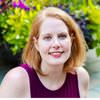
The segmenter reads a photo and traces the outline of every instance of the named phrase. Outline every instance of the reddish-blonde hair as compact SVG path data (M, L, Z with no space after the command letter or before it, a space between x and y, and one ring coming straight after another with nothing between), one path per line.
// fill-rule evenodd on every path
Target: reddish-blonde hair
M41 74L42 74L40 66L41 64L41 57L39 53L36 49L34 45L34 42L33 37L38 37L39 35L39 30L42 22L48 17L53 17L61 20L65 23L68 28L69 26L69 34L72 38L72 42L71 55L69 59L65 62L64 67L64 71L69 72L73 70L75 68L79 66L82 66L84 64L86 57L86 43L82 32L80 28L74 20L69 14L58 8L54 7L50 7L46 8L39 12L35 19L33 21L32 28L30 34L29 39L24 50L23 49L22 59L23 63L27 63L28 64L32 67L38 72Z

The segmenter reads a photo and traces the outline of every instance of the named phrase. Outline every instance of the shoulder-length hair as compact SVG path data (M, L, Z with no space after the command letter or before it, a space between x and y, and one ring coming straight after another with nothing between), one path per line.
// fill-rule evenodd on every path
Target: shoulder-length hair
M23 63L27 63L28 64L38 72L41 74L43 74L41 70L41 57L39 53L36 49L34 43L33 37L37 37L36 38L39 36L39 30L42 22L48 17L52 17L62 20L66 25L69 29L69 35L71 36L72 40L71 57L70 55L69 59L65 62L63 70L66 72L70 72L71 71L75 68L79 66L82 66L84 64L86 57L86 46L87 46L82 32L79 26L78 25L70 15L62 10L58 8L54 7L47 7L49 8L44 8L43 10L39 12L35 19L33 20L32 27L30 34L29 39L24 50L23 49L22 59Z

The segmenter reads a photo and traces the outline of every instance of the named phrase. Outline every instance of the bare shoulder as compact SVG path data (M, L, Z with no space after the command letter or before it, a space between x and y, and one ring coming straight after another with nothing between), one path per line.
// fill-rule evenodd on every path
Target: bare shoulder
M89 79L89 74L85 68L83 67L79 67L75 70L77 71L78 79L79 86L80 96L83 97L87 97L89 85L90 77Z
M25 90L28 90L29 82L28 75L26 71L22 68L21 67L17 67L15 68L14 68L9 71L8 72L5 76L1 84L0 89L0 97L22 97L20 96L24 97L24 93L25 95L27 91Z
M21 78L25 76L26 74L25 69L24 71L21 67L17 67L15 68L14 68L7 72L7 75L6 73L5 78L8 77L6 78L11 78L16 79L14 78L18 79L16 78Z
M89 81L89 74L87 70L83 67L79 67L76 69L78 76L83 83L85 83Z

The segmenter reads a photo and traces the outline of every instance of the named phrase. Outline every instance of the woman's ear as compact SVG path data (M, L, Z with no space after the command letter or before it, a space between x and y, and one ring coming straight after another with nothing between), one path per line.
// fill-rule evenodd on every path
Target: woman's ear
M35 36L34 38L33 36L34 45L37 50L38 52L39 50L38 41Z

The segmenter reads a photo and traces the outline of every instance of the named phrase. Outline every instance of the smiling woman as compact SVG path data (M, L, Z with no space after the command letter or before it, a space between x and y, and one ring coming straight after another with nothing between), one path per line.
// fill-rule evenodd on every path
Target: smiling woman
M3 97L33 97L31 98L37 97L37 98L41 97L46 98L50 98L54 97L56 98L60 97L65 98L69 97L72 98L86 97L88 89L89 80L89 76L87 72L83 67L84 63L85 63L86 53L86 45L82 32L79 27L76 23L72 18L72 17L63 11L58 8L52 7L48 7L39 12L37 16L33 21L32 28L30 34L29 39L23 52L22 58L23 64L9 71L6 75L4 79L1 84L0 91L0 96ZM8 91L10 90L11 92Z
M42 22L39 32L39 33L40 34L37 42L37 38L36 40L34 36L34 41L36 49L38 50L41 56L42 61L41 66L42 64L41 68L42 70L42 66L44 66L43 69L48 66L49 69L49 67L52 68L49 66L55 66L59 67L57 66L61 67L62 66L63 68L63 65L69 57L70 56L71 46L71 39L69 35L68 28L64 23L64 22L58 19L50 17L49 19L49 17L47 18ZM44 61L46 65L42 65L43 62L44 64Z

